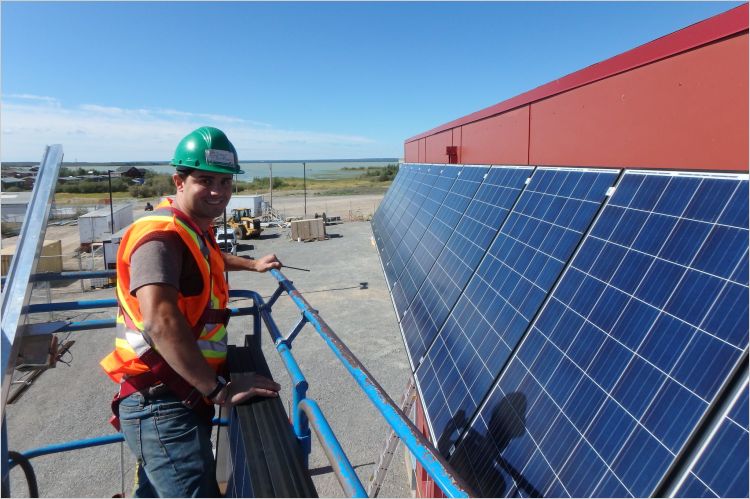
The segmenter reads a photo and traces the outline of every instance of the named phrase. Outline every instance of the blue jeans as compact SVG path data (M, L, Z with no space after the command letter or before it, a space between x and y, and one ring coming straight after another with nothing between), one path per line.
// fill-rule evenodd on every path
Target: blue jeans
M148 398L137 392L121 401L119 408L121 429L127 444L137 459L136 484L133 491L133 497L216 497L220 495L215 476L215 464L210 438L212 429L192 411L183 405L177 397L170 395Z

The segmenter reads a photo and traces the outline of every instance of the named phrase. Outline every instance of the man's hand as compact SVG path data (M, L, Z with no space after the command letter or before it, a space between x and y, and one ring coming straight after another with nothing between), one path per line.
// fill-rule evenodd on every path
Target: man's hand
M272 397L278 397L278 392L282 386L270 379L255 373L234 373L231 380L227 386L228 393L224 401L224 405L235 405L245 401L255 396Z
M258 272L265 272L271 269L278 269L282 267L281 262L277 258L275 254L271 254L263 256L255 261L255 270Z
M231 271L239 270L246 271L266 272L267 270L275 268L277 269L283 266L277 258L275 254L270 254L256 260L248 257L241 257L222 252L221 254L225 265L225 269Z

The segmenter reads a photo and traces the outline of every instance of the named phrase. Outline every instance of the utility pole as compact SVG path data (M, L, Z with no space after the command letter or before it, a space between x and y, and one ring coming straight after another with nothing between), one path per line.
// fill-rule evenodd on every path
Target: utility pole
M303 162L303 181L304 201L304 218L307 219L306 202L306 164L307 163Z
M273 205L273 180L272 163L269 163L270 177L269 176L270 200L269 205L272 209Z
M111 215L110 226L110 234L114 235L114 226L113 203L112 193L111 178L111 170L107 170L109 193L110 215Z

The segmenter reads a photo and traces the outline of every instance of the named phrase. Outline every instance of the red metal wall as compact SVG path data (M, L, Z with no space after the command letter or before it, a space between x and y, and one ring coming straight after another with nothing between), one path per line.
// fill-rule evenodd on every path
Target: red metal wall
M445 496L442 491L429 476L421 465L418 462L415 471L416 492L416 497L421 498L444 498ZM423 409L421 398L417 396L416 405L416 418L415 425L429 441L430 435Z
M453 145L453 130L448 130L428 137L426 137L426 163L447 163L446 147Z
M458 145L460 162L466 164L528 164L529 158L529 105L489 118L468 124L458 128L461 132L462 142L453 145Z
M454 121L406 141L404 158L408 162L447 163L446 145L458 146L458 162L466 164L515 164L741 171L748 171L748 8L746 4L499 104Z
M602 80L531 105L529 161L535 165L609 166L712 170L748 170L748 35L745 34Z
M411 162L419 162L419 141L413 141L405 143L405 157L409 157L414 158Z

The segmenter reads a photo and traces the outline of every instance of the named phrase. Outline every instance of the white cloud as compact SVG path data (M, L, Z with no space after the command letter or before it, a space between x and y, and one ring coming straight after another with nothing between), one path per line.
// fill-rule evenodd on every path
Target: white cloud
M383 156L376 141L361 136L283 129L233 116L194 113L167 109L131 109L93 104L87 104L76 107L64 107L56 98L21 94L5 95L2 110L2 161L35 161L41 156L45 145L62 143L66 161L165 161L170 159L176 145L185 134L202 125L216 126L225 131L237 148L241 160L264 159L300 159L362 157Z
M9 94L4 96L4 100L14 100L29 101L46 104L50 106L60 107L61 104L59 100L53 97L45 96L39 96L31 94Z

